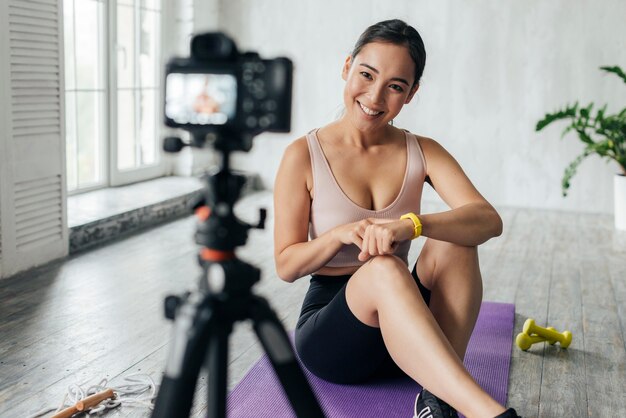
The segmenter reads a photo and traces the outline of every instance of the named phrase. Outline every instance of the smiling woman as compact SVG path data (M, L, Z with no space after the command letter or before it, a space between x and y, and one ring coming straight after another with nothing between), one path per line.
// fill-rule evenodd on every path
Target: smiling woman
M352 53L345 60L342 71L345 112L338 120L314 130L293 142L286 150L278 172L274 188L275 228L274 232L276 269L281 279L291 282L310 274L311 283L303 304L295 335L297 351L304 365L319 377L337 383L355 383L384 374L406 374L426 388L416 397L415 416L456 417L456 409L469 417L517 417L513 409L506 410L478 386L463 366L462 360L478 314L482 296L482 281L478 261L477 246L502 233L502 222L498 214L476 189L453 157L434 140L394 127L390 123L418 91L425 63L425 50L421 37L415 29L399 19L374 24L361 35ZM429 182L452 210L425 215L419 212L424 181ZM409 270L407 258L411 240L422 235L427 238L417 263Z

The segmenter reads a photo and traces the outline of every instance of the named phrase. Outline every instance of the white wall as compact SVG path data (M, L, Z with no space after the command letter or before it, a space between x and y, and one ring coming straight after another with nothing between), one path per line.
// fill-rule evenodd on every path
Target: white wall
M613 163L608 165L594 156L585 161L573 181L569 198L561 198L560 184L564 168L583 148L574 135L560 141L560 128L555 126L540 134L534 133L534 126L544 113L573 101L609 103L609 111L621 110L626 103L626 86L616 77L597 70L600 65L626 65L626 1L606 0L602 2L561 0L516 2L499 0L441 1L320 0L316 1L266 0L222 0L220 6L220 28L235 37L241 49L257 50L265 57L288 55L295 63L292 134L287 135L265 134L257 138L252 152L235 158L239 167L260 173L266 185L271 187L284 148L293 139L333 119L342 104L341 65L361 32L370 24L389 18L402 18L419 30L426 44L427 62L422 87L416 100L402 111L396 125L437 139L456 157L481 192L494 204L608 213L612 212L612 177L618 166ZM437 199L433 193L424 195L426 200Z

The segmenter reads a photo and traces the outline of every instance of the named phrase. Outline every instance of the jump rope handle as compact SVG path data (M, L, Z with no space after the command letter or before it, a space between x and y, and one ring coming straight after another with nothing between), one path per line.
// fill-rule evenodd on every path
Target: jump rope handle
M100 392L83 399L79 401L73 406L71 406L59 412L50 418L69 418L78 412L82 412L92 407L97 405L104 400L114 398L115 396L113 389L107 389L106 391Z

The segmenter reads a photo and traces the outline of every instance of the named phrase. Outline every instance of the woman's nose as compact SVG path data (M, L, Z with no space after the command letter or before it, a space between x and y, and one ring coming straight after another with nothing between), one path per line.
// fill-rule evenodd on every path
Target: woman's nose
M376 85L378 84L371 86L370 95L370 99L372 100L372 104L380 104L384 103L384 86L382 85Z

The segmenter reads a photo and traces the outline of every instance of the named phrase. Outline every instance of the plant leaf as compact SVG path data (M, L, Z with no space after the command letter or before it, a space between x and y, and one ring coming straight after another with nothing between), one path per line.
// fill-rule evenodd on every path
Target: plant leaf
M575 128L574 124L570 124L564 129L561 135L561 139L562 139L571 131Z
M541 130L550 124L556 121L576 117L576 113L578 109L578 102L572 106L569 106L562 110L558 110L554 113L549 113L545 115L543 119L538 122L536 126L536 132Z
M579 110L579 113L581 117L585 118L586 121L588 121L592 109L594 105L593 103L590 103L588 106Z
M594 144L594 143L593 139L589 136L585 130L585 126L580 126L580 124L576 126L572 125L574 130L578 133L579 139L585 143L590 145Z
M590 153L588 149L584 149L586 150L574 160L566 167L562 181L562 196L566 198L568 190L570 186L570 181L572 177L576 174L576 171L583 159L587 157Z
M599 68L607 72L616 74L619 77L626 83L626 75L622 69L618 66L608 67L610 66L604 66Z

